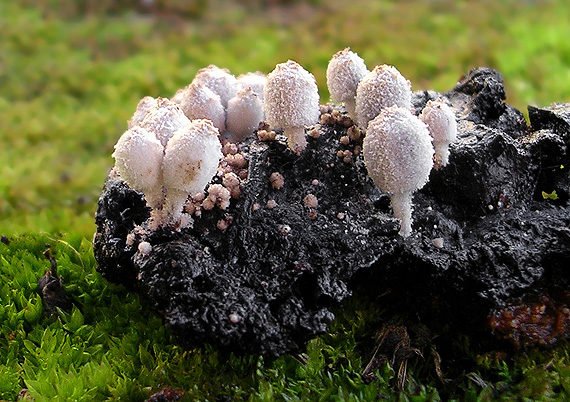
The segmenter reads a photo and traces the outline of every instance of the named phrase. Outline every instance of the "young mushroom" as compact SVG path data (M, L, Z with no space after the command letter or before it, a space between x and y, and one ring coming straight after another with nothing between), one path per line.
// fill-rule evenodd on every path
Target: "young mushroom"
M449 160L449 144L457 139L457 123L453 112L450 107L446 105L442 99L432 101L428 101L419 117L427 126L429 131L433 138L433 142L435 150L435 168L436 170L447 165Z
M336 53L329 62L326 73L327 81L327 85L333 101L344 104L350 117L356 118L356 97L357 87L359 83L369 72L365 64L364 60L355 53L346 48L342 51Z
M182 110L189 120L202 119L206 119L210 120L220 133L225 132L226 113L220 97L209 88L203 84L197 82L193 82L184 90L180 104Z
M263 120L263 109L261 101L256 93L249 87L239 91L236 96L229 101L227 110L226 125L227 130L231 133L230 138L235 142L243 141L247 136L252 134L258 128L259 122Z
M200 83L204 85L220 97L222 105L225 109L229 100L235 96L237 92L237 79L226 69L222 69L214 65L209 65L208 67L200 69L194 78L193 83Z
M391 196L391 203L395 217L401 220L400 236L406 237L411 234L412 214L412 194L427 183L433 164L434 151L431 138L426 125L406 108L392 106L383 109L381 113L368 124L368 129L363 145L364 162L370 176L378 187Z
M272 127L283 128L287 140L288 148L299 155L306 147L305 126L315 124L318 120L320 114L318 88L314 76L295 62L290 60L285 63L279 64L267 77L267 81L264 90L264 99L263 103L267 121Z
M166 98L157 98L157 104L149 109L142 120L138 125L150 132L154 133L164 147L175 132L189 123L188 119L180 108L179 105Z
M150 96L146 96L141 99L137 105L135 112L131 118L128 122L128 127L129 129L140 124L143 120L149 110L157 107L158 105L157 99Z
M412 94L410 82L404 78L394 66L382 65L376 67L361 80L357 87L356 100L356 115L357 123L362 129L366 129L369 122L381 113L383 108L394 105L411 110L411 98Z
M164 149L161 143L154 134L138 126L135 126L124 133L119 139L114 149L113 158L115 158L115 167L122 180L128 184L132 189L143 192L148 205L154 209L158 209L162 208L164 196L162 189L162 179L161 168Z
M179 219L188 196L201 192L216 174L219 162L223 156L221 150L221 145L218 137L219 132L209 119L194 120L184 128L176 132L167 144L162 165L163 177L163 183L166 193L164 207L165 218L171 223L176 223Z
M251 88L253 92L257 94L260 100L263 101L263 92L266 81L266 75L260 72L248 72L250 73L243 74L237 77L237 88L238 92L244 89Z

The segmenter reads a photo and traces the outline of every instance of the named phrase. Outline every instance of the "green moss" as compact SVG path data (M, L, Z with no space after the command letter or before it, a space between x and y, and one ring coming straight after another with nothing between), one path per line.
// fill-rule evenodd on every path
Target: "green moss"
M166 386L185 391L184 400L214 400L221 396L231 396L235 401L311 400L364 401L382 399L411 401L452 400L510 400L518 398L529 400L556 400L570 397L570 363L567 344L551 350L525 350L511 354L472 344L468 336L447 334L442 328L443 338L433 344L447 349L441 365L447 384L440 383L429 349L412 336L412 346L420 348L424 356L411 358L408 363L408 379L403 390L398 391L395 385L397 375L386 361L375 372L377 380L368 384L359 376L373 353L375 332L391 317L376 301L355 298L347 300L344 307L336 310L337 319L327 334L310 341L306 351L298 356L285 356L271 362L257 356L223 355L207 345L203 349L185 350L176 346L161 321L137 295L105 281L95 270L95 263L89 242L76 236L56 237L44 235L13 238L8 245L0 244L0 398L13 401L23 387L37 401L80 400L117 400L142 401ZM56 317L46 317L37 289L37 281L49 267L49 262L42 254L48 244L52 248L66 289L73 301L70 311L60 311Z
M558 200L558 196L555 190L550 193L548 193L544 191L542 191L542 195L543 199L548 200L548 199L554 201Z

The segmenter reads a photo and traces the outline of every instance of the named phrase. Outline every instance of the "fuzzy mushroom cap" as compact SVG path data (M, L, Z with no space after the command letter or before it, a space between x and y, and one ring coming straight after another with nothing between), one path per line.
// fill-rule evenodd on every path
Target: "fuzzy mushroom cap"
M199 70L193 81L194 82L203 84L220 97L223 107L226 108L228 101L236 95L237 91L237 79L226 69L222 69L214 65L210 65L207 67Z
M156 105L148 110L143 119L138 125L141 127L154 134L159 141L165 146L174 133L188 124L189 120L184 114L181 108L175 103L166 98L157 98Z
M158 139L153 134L141 127L135 126L124 133L119 139L115 146L115 150L112 156L115 158L115 166L122 179L132 188L139 191L146 192L150 189L160 188L160 183L161 165L163 157L164 148Z
M429 131L433 138L434 143L438 143L441 142L449 144L457 139L457 124L454 113L450 107L441 99L433 101L429 100L419 117L428 127Z
M370 176L378 187L389 194L411 193L422 187L427 183L433 164L434 150L432 144L432 140L426 125L406 108L393 106L385 108L375 119L369 122L367 134L364 140L363 147L364 162Z
M355 53L350 50L350 48L346 48L333 56L329 62L326 73L327 81L327 86L334 102L343 102L355 99L358 84L369 72L363 59Z
M140 124L142 122L148 111L158 106L158 103L156 99L150 96L146 96L141 99L137 105L135 112L132 117L128 124L129 129Z
M250 72L245 74L238 76L237 80L237 84L238 92L244 89L251 88L258 96L261 101L263 101L263 91L265 86L266 80L266 75L260 72Z
M181 88L177 90L175 94L170 98L171 101L180 105L183 99L185 90L186 90L186 86L185 88Z
M209 120L202 119L193 121L185 127L175 133L166 146L163 163L163 183L167 190L172 189L182 191L188 194L195 194L204 190L205 186L209 183L216 173L219 162L222 157L221 146L218 136L219 132Z
M366 128L369 122L377 116L385 108L394 105L410 110L412 106L411 101L412 92L410 82L404 78L394 66L382 65L376 67L361 80L357 87L356 100L356 116L358 125L362 128Z
M226 113L220 96L213 92L210 88L203 84L196 82L192 82L184 91L182 96L180 105L183 112L189 120L202 119L209 119L221 134L225 130Z
M279 64L276 67L267 77L267 81L264 90L264 97L263 104L266 115L267 122L272 126L277 128L302 127L308 125L315 124L318 120L320 112L319 107L319 99L318 88L314 76L294 61L289 60L285 63Z
M260 121L263 120L263 110L261 101L257 94L249 87L238 92L237 95L228 102L226 125L227 130L232 133L232 139L236 141L243 141L246 137L254 132L258 127Z

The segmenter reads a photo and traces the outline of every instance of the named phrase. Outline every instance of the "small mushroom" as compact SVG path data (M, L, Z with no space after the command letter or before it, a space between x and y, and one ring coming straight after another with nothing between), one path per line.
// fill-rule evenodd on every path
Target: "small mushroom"
M356 118L356 97L357 87L359 83L369 72L363 59L353 52L348 47L342 51L336 53L329 62L326 73L327 81L327 86L334 102L343 102L348 113L352 118Z
M356 115L357 123L362 129L366 129L369 122L377 116L385 108L394 105L411 110L411 98L412 94L410 82L404 78L394 66L382 65L376 67L361 80L357 87L356 102Z
M181 101L181 107L184 113L189 120L202 119L206 119L210 120L220 133L225 132L226 113L220 97L204 84L193 82L184 91Z
M457 139L457 124L454 113L448 105L447 106L441 98L435 101L428 101L425 107L419 117L427 126L429 131L433 138L433 142L435 149L435 168L436 170L447 165L449 160L449 144Z
M265 86L266 80L266 75L260 72L251 72L244 74L237 77L237 88L238 92L244 89L251 88L253 92L257 94L260 100L263 101L263 91Z
M402 221L399 234L405 238L411 234L412 214L412 196L414 192L422 187L427 183L433 164L434 150L432 144L432 140L426 125L406 108L392 106L386 108L374 119L369 123L366 137L364 138L363 149L364 162L370 176L379 188L390 195L394 216Z
M299 155L306 147L305 126L317 123L320 114L318 88L314 76L295 62L290 60L285 63L279 64L268 76L264 91L264 99L263 103L267 121L272 127L283 128L287 140L288 148Z
M141 99L137 105L135 112L132 117L128 124L129 129L140 124L143 120L149 110L158 106L158 103L156 99L150 96L146 96Z
M237 91L237 79L226 69L222 69L214 65L210 65L207 67L199 70L192 83L200 83L204 85L220 97L224 109L227 108L228 101L236 95Z
M249 87L239 91L235 97L229 100L227 109L226 126L227 130L231 133L230 138L234 141L239 142L244 140L248 135L252 135L259 125L259 122L263 120L263 107L261 101L256 93Z
M132 189L140 191L144 193L148 205L155 209L161 209L164 196L162 190L161 166L163 158L164 149L161 143L154 134L139 126L135 126L124 133L119 139L114 149L115 167L119 174L122 180L126 182Z
M174 133L185 126L189 123L188 119L180 108L179 105L166 98L157 98L155 107L150 108L142 120L138 125L143 128L152 133L159 139L163 146L165 146Z
M222 157L221 146L218 136L218 129L208 120L203 119L192 121L189 125L175 133L166 146L163 164L163 181L166 192L164 211L170 222L175 222L179 219L185 203L189 195L193 195L204 190L205 186L212 180L216 173L219 162Z

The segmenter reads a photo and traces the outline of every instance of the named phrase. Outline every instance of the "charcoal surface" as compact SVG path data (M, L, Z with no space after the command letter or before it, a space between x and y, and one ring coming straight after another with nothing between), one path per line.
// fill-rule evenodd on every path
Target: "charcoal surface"
M339 141L348 134L346 124L317 124L318 138L307 137L308 147L299 157L288 150L283 137L263 142L251 137L239 148L249 161L248 179L242 184L242 195L225 211L215 208L195 218L193 228L145 230L150 215L142 194L130 189L123 181L107 180L99 201L94 249L99 271L110 280L137 290L154 305L180 343L188 347L211 343L224 350L240 353L258 353L271 357L303 350L309 338L325 331L334 317L329 308L341 305L354 289L365 289L364 297L374 298L387 291L399 308L437 322L455 322L462 325L482 325L492 312L519 297L567 285L570 259L569 160L568 149L570 105L560 104L545 108L528 108L532 126L528 127L522 113L506 103L502 76L495 70L481 68L472 70L449 92L420 91L413 95L414 111L418 115L428 100L442 97L453 109L458 120L459 138L452 146L449 165L431 173L429 184L414 195L413 234L405 239L398 235L399 222L391 213L389 196L373 185L358 151L362 140ZM268 178L276 171L284 177L284 187L275 189ZM152 245L151 253L139 253L138 244L144 240ZM306 206L303 199L311 193L319 203L316 207ZM231 216L227 230L220 230L216 223ZM543 197L555 191L558 197ZM266 207L273 200L276 207Z

